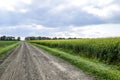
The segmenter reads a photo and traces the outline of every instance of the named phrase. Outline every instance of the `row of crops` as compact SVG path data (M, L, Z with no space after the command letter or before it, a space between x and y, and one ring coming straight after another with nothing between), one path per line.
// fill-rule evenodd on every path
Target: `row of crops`
M120 38L97 38L91 39L87 38L89 39L82 39L66 40L36 40L30 41L30 42L39 44L47 46L54 48L60 48L68 51L72 51L73 53L88 57L88 58L97 59L106 63L118 65L120 65Z

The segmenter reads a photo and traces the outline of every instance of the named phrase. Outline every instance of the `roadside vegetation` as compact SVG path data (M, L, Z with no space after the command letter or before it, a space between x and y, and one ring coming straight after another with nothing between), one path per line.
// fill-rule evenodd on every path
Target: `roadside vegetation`
M10 54L10 51L14 49L19 43L18 41L0 41L0 63L2 63L6 57Z
M41 48L46 50L51 53L64 59L70 62L78 67L83 70L98 77L101 80L120 80L120 47L120 38L99 38L97 39L81 39L63 40L34 40L28 41Z

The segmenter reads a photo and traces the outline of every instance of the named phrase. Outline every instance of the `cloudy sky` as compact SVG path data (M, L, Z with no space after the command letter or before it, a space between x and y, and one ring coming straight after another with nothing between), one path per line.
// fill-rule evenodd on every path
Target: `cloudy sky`
M0 36L3 35L8 35L25 37L26 36L36 36L61 37L113 37L120 36L120 0L0 0Z

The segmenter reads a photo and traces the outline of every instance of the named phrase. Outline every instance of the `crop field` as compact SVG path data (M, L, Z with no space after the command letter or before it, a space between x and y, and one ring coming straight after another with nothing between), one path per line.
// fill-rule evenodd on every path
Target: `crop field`
M29 42L36 46L45 50L56 56L57 56L67 61L76 66L84 71L89 73L95 76L101 80L120 80L120 47L120 38L95 38L91 39L87 38L89 39L75 39L57 40L31 40L27 42Z
M1 58L5 57L4 53L5 54L10 50L14 48L14 47L18 45L18 42L16 41L0 41L0 61L1 59Z
M110 64L120 65L120 38L95 38L97 39L93 38L95 39L81 39L65 40L34 40L30 41L30 42L39 44L51 47L52 48L59 48L65 50L70 51L76 54L90 58L99 60L100 61Z

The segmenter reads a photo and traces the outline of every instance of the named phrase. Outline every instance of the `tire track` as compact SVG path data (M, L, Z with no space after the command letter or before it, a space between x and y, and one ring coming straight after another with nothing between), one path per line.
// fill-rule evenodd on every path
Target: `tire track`
M13 54L9 56L8 59L7 59L3 62L2 66L6 65L7 61L11 60L8 65L8 66L5 67L5 71L2 74L0 78L0 80L96 80L92 77L91 77L83 72L77 68L76 68L67 62L61 59L51 55L47 53L47 52L37 48L37 47L34 46L25 42L23 42L22 41L21 46L20 46L12 53Z

